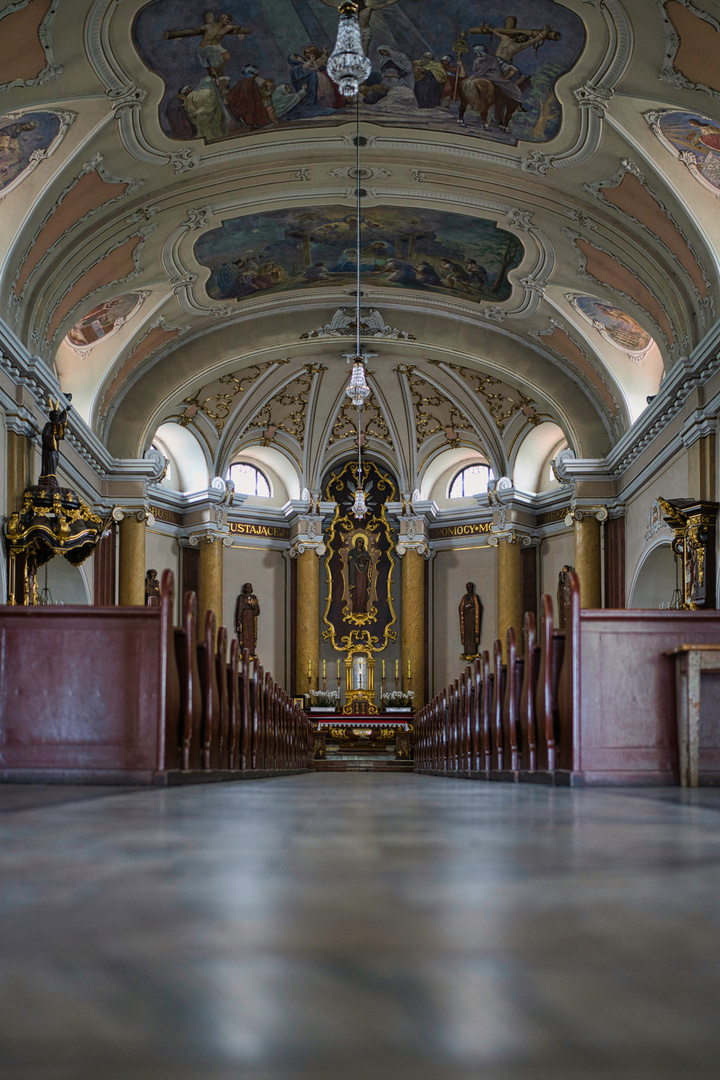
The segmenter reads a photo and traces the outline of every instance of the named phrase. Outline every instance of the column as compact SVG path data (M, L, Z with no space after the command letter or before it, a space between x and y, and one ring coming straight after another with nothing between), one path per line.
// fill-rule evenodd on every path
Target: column
M140 520L137 513L131 512L122 517L119 523L119 605L145 605L145 516L143 511L139 511Z
M515 627L518 653L522 653L524 639L523 635L522 572L522 552L520 539L516 534L498 536L497 588L498 592L498 637L502 643L503 657L507 661L507 630L511 627Z
M199 539L198 610L198 638L204 636L206 612L211 609L216 615L216 632L223 623L223 545L222 538L210 533ZM234 627L230 629L234 632Z
M690 498L701 500L716 500L716 435L714 433L696 440L688 449L687 459L688 463L688 494Z
M600 542L601 524L594 512L582 513L576 511L575 522L575 569L579 579L581 603L583 608L598 608L602 607L601 586L601 546Z
M19 511L24 490L34 482L32 475L32 444L26 435L8 430L6 434L6 483L7 501L6 512L8 516L15 511Z
M295 681L295 694L301 695L319 687L318 676L320 645L320 559L317 547L300 545L297 552L295 651L296 658ZM308 684L308 674L311 670L311 680Z
M402 609L401 638L401 687L408 688L408 663L410 667L412 680L411 687L414 692L413 707L416 711L424 705L425 671L425 586L424 553L408 545L402 555L402 575L401 598Z

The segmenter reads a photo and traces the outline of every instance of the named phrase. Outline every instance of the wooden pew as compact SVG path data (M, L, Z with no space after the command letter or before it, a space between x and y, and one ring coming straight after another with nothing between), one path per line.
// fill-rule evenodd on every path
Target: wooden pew
M48 606L44 607L0 606L0 780L87 783L154 783L180 765L180 689L172 622L174 590L172 573L166 570L162 577L160 606L151 608L129 607Z
M505 671L502 661L502 645L500 639L495 640L493 652L493 672L494 678L491 716L490 720L492 751L492 760L489 779L501 779L504 771L504 743L502 725L502 713L505 685Z
M559 740L556 780L558 784L674 784L678 782L678 761L673 660L666 654L680 645L716 644L720 639L720 611L581 610L579 581L572 573L568 631L559 687ZM708 755L714 755L720 736L717 724L709 719L706 729ZM704 782L717 783L720 776L709 769Z
M202 699L202 767L206 770L217 770L219 766L219 694L213 645L215 638L215 614L211 611L206 611L203 641L197 643L197 651Z
M228 718L228 767L232 770L239 770L239 739L241 727L241 704L239 658L239 646L237 641L234 637L230 646L230 660L227 673L229 713Z
M520 740L521 744L519 781L531 781L537 769L537 731L535 713L535 700L537 685L537 674L539 667L540 649L536 641L536 626L534 613L526 612L524 619L524 638L525 652L523 677L520 698Z
M218 690L218 710L219 714L218 737L218 768L223 769L230 769L229 755L230 693L228 678L227 647L227 629L223 626L218 629L215 657L216 679Z
M505 670L505 690L503 698L502 715L503 757L505 767L503 771L502 779L513 781L517 780L519 768L519 739L518 741L520 695L524 662L518 655L515 628L509 627L507 633L507 653L508 661Z

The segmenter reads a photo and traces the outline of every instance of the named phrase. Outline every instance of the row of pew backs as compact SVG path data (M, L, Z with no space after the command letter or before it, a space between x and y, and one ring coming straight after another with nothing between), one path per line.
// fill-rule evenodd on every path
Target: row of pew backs
M566 615L566 630L556 629L551 597L543 596L539 636L532 613L524 615L522 657L514 627L507 633L507 663L503 663L500 640L495 642L492 659L487 652L417 714L415 726L415 771L474 778L559 784L675 784L679 783L674 662L670 654L680 646L700 647L720 644L720 611L582 609L579 580L573 571L570 581L570 603ZM709 679L706 711L701 718L700 783L720 784L720 714L715 706L720 700Z
M125 607L0 607L0 779L93 782L172 783L269 775L312 768L313 730L308 717L245 650L241 656L235 639L229 644L224 626L215 634L215 614L207 612L200 641L197 632L197 602L194 592L184 595L180 627L173 627L174 579L169 569L162 576L160 605L155 608Z

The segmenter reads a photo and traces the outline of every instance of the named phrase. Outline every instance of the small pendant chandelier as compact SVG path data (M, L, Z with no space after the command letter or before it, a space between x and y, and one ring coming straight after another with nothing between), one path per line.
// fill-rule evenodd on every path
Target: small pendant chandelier
M371 73L371 64L363 51L361 31L359 25L357 4L347 1L340 5L338 32L335 47L327 62L326 68L329 75L338 86L341 93L348 98L358 94L360 85Z

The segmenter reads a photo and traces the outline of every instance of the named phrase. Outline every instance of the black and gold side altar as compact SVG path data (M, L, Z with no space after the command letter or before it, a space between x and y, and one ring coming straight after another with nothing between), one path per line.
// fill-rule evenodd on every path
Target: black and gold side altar
M337 503L335 514L325 536L327 551L324 561L326 576L326 601L323 617L323 640L344 656L346 676L344 713L354 715L374 715L379 712L375 699L375 655L397 641L397 618L393 596L397 534L387 515L385 503L397 500L397 483L390 473L373 462L363 461L360 477L358 460L336 466L325 478L323 485L323 499ZM352 514L353 501L359 482L366 494L367 512L359 522Z
M658 499L665 520L674 532L672 547L676 562L676 591L672 606L682 610L716 609L717 568L716 563L716 540L718 503L699 500L695 501L688 499L669 501Z
M40 602L36 573L55 556L60 555L76 567L90 556L112 520L98 515L71 489L60 486L57 479L60 440L64 437L68 408L61 409L58 401L42 433L42 468L38 483L25 489L21 510L12 513L6 527L8 558L8 604L32 606Z

